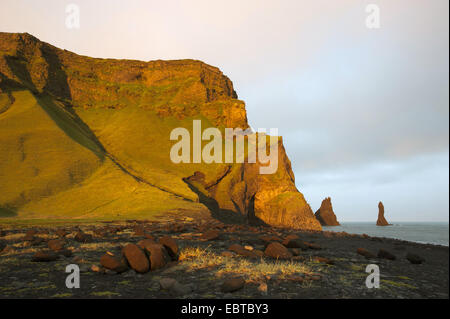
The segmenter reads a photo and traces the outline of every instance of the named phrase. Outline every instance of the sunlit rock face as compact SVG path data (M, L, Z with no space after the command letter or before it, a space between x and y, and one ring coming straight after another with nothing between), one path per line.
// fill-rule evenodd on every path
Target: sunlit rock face
M151 214L182 210L206 211L206 206L216 218L229 218L299 229L321 230L320 225L302 194L296 188L290 162L286 155L281 138L277 138L278 169L272 174L260 174L260 163L173 163L170 157L171 143L169 136L173 128L184 127L192 133L192 120L201 120L204 127L249 129L244 101L238 99L232 83L219 69L196 60L156 61L140 61L91 58L54 47L28 34L0 33L0 214L22 217L56 217L91 218L144 217Z
M321 206L316 212L315 215L316 219L319 221L322 226L338 226L340 225L334 212L333 209L330 197L327 197L322 201Z

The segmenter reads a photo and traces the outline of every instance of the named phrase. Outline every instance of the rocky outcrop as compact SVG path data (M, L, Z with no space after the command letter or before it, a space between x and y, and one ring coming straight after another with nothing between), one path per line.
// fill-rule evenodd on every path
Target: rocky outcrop
M227 217L231 220L241 218L252 223L307 230L321 230L321 225L314 217L313 212L303 196L296 188L294 175L292 171L290 161L287 157L280 137L278 141L278 171L274 174L260 174L260 163L245 163L229 166L213 178L209 178L203 173L198 171L185 180L199 196L201 202L217 215L223 218Z
M376 225L379 226L387 226L392 225L388 223L384 216L384 206L382 202L380 201L378 205L379 213L378 212L378 217Z
M173 163L170 158L170 134L173 129L181 127L192 132L193 120L201 119L203 128L209 127L249 129L244 101L238 100L232 82L219 69L197 60L155 61L140 61L91 58L54 47L28 34L0 33L0 183L0 212L7 209L20 216L32 217L55 216L90 217L113 216L185 210L203 212L206 206L214 217L221 219L240 220L298 229L321 230L320 225L302 194L296 188L290 162L284 149L281 137L277 138L278 168L274 174L260 174L261 163L257 163L209 164ZM40 147L45 140L45 151ZM55 154L50 159L46 154Z
M321 206L316 212L315 215L316 219L319 221L322 226L339 226L340 224L337 220L337 219L334 213L330 197L327 197L322 201Z

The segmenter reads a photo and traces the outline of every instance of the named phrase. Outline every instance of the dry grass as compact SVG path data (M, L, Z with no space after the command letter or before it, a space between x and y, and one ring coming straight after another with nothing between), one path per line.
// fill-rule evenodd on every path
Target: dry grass
M267 260L263 258L253 260L237 257L225 257L217 254L208 249L197 247L187 247L180 252L180 260L187 269L192 271L206 269L215 271L216 276L220 277L228 275L242 275L249 281L256 281L267 276L276 276L280 279L284 279L293 276L303 274L313 274L314 272L309 266L302 263L293 261Z

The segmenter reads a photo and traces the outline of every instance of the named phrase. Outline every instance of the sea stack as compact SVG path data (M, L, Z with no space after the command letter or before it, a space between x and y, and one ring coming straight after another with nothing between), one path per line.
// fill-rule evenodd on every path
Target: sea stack
M378 205L379 210L378 217L376 225L379 226L387 226L392 225L388 223L384 216L384 206L382 202L380 201Z
M327 197L322 201L321 206L316 212L315 214L316 218L320 223L323 226L339 226L340 224L337 220L336 215L334 214L330 197Z

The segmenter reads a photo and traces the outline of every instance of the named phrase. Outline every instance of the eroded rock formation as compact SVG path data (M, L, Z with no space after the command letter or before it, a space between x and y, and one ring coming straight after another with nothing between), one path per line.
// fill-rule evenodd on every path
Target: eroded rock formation
M384 216L384 206L382 202L380 201L378 205L379 213L378 212L378 217L376 225L379 226L387 226L392 225L388 223Z
M315 216L322 226L339 226L340 224L337 220L337 219L334 213L330 197L326 197L322 202L320 208L316 211Z
M238 100L231 81L217 68L196 60L154 61L147 62L139 61L90 58L57 48L28 34L0 33L0 211L24 217L64 216L92 218L107 216L142 216L148 213L185 210L204 211L206 206L219 218L227 217L259 221L271 225L317 230L321 227L303 196L295 187L293 173L280 137L278 141L279 168L275 174L259 175L260 163L214 164L175 164L170 159L170 133L174 128L183 127L191 131L193 120L201 119L202 127L235 128L248 129L245 102Z

